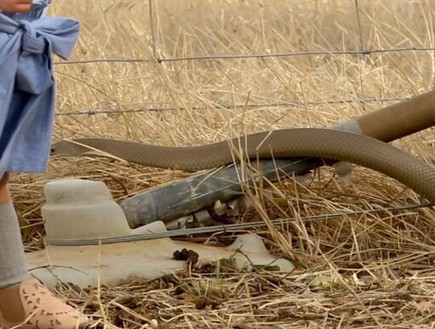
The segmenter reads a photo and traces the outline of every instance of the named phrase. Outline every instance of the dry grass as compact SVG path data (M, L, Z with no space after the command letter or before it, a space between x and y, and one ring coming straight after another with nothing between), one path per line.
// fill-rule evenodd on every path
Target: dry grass
M104 327L144 328L148 319L156 318L163 328L433 328L435 307L434 292L435 233L433 208L416 211L395 212L314 222L297 221L289 226L259 231L272 252L296 260L299 269L286 278L270 273L248 273L218 270L212 265L195 269L190 273L145 283L80 292L64 285L60 292L82 306ZM164 145L192 145L208 143L251 132L292 127L325 127L391 104L380 100L362 104L359 99L413 96L432 89L435 72L434 52L430 51L373 54L369 56L354 55L290 57L217 61L199 61L58 65L58 115L54 139L88 136L118 137ZM152 45L147 1L101 0L91 1L55 0L52 11L56 15L74 16L82 21L82 35L72 59L153 57L153 52L163 57L280 52L314 50L360 50L360 35L355 21L354 0L243 0L163 0L154 2L156 49ZM307 188L297 187L290 178L248 191L256 209L244 217L230 220L272 219L367 209L418 202L417 197L397 182L369 170L357 169L351 186L343 187L327 169L320 169ZM188 175L99 159L86 158L76 159L53 158L46 175L15 175L12 187L16 204L22 219L28 250L41 248L42 228L39 209L43 201L42 186L47 180L63 177L78 177L105 181L118 200L150 187ZM434 47L433 23L435 4L433 0L391 1L360 1L363 44L365 48L416 47ZM434 161L435 140L433 128L395 142L397 146L429 161ZM97 109L111 110L108 114L89 115L76 113ZM259 107L235 108L234 104L267 104ZM339 104L312 102L349 100L354 102ZM290 105L273 107L269 103L286 103Z

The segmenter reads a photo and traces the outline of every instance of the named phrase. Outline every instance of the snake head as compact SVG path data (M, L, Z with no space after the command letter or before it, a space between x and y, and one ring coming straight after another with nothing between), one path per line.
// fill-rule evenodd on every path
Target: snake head
M94 149L88 146L83 144L78 140L61 140L51 145L50 156L60 155L65 156L78 156L89 155L95 153Z

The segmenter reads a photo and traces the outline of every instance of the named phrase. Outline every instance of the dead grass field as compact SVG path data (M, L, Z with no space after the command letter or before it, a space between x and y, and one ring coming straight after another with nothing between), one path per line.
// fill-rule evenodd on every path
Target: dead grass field
M153 62L153 52L162 58L190 56L337 50L360 50L362 42L365 49L435 46L433 21L435 0L360 0L362 40L356 23L355 2L350 0L162 0L154 2L155 50L152 45L148 1L126 0L54 0L51 14L75 17L83 23L81 37L71 61L101 58L145 58L151 61L142 63L99 63L56 66L58 85L58 113L54 139L90 136L116 137L163 145L196 145L214 142L251 132L294 127L326 127L391 104L381 99L409 97L432 89L435 79L435 53L431 51L392 52L366 55L326 55L228 60ZM157 319L162 328L435 328L435 211L425 209L313 222L296 222L284 230L258 231L275 254L293 259L298 266L296 271L285 277L271 273L242 273L229 269L217 275L207 267L148 283L135 282L125 286L78 292L65 285L58 290L96 319L99 327L146 328L146 319ZM396 182L373 171L359 168L354 173L352 186L342 186L327 168L319 170L309 189L296 188L293 182L287 179L273 185L276 194L265 198L259 189L251 196L257 205L253 217L269 219L395 206L418 202L415 194ZM43 202L42 185L49 180L64 177L78 177L107 182L117 200L149 187L183 177L187 174L91 158L53 158L46 175L15 175L12 186L15 202L19 210L28 251L41 247L43 230L39 208ZM433 128L395 142L398 146L430 162L435 160L435 132ZM86 114L107 109L110 113ZM376 99L362 104L360 99ZM329 100L347 102L331 104Z

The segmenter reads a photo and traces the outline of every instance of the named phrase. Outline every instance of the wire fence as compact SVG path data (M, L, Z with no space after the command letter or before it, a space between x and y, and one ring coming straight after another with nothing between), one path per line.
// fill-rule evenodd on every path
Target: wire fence
M172 62L203 61L227 61L244 59L245 60L255 60L271 58L323 56L329 56L333 57L338 56L352 55L365 57L377 54L392 53L415 52L428 52L435 51L435 47L410 46L404 47L369 48L366 45L361 17L360 0L348 0L353 3L355 24L359 41L359 49L355 50L339 50L335 49L320 51L307 50L301 51L275 52L242 54L217 54L207 55L172 57L166 57L158 54L159 45L156 39L155 33L156 15L155 0L148 0L148 6L150 41L150 47L152 50L152 58L96 58L83 60L63 61L54 62L57 66L111 63L125 64L125 65L141 63L158 63L160 64ZM298 101L246 104L215 103L206 109L234 109L279 108L289 108L301 106L312 106L330 104L352 104L389 103L407 100L411 97L398 97L360 98L359 97L346 99L328 99L302 102ZM166 112L184 110L190 104L183 104L183 107L165 106L155 106L131 109L122 109L98 108L86 109L62 110L56 115L63 116L69 116L86 115L93 116L103 114L112 114L150 112ZM200 110L206 107L192 105L189 109Z
M373 48L366 47L361 19L360 0L348 0L353 2L355 21L359 42L359 50L339 50L335 49L320 51L308 50L242 54L220 54L173 57L165 57L158 54L159 45L155 35L155 9L153 5L155 0L149 0L148 5L150 39L152 58L99 58L80 60L56 62L55 65L61 66L74 65L101 64L122 64L127 65L141 63L155 63L160 64L174 62L201 61L211 61L254 60L273 58L325 56L360 56L364 58L377 54L392 53L435 51L435 47L424 47L420 46ZM167 106L153 106L128 109L93 108L85 109L63 110L57 113L58 116L89 116L117 114L178 111L187 109L194 110L209 109L222 110L229 109L292 108L304 106L332 105L337 104L386 104L408 100L411 97L356 97L341 99L327 99L307 101L288 101L261 103L226 103L216 102L207 106L200 106L184 103L181 107ZM410 206L416 208L427 207L428 203ZM399 206L394 210L402 210Z

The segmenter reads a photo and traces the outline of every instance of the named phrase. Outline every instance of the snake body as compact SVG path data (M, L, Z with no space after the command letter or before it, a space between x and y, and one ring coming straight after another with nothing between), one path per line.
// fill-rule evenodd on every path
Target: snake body
M349 162L375 170L391 177L411 188L422 196L435 204L435 167L387 143L365 135L332 129L300 128L269 131L247 135L221 142L198 146L186 147L176 147L151 145L128 141L100 138L83 138L70 141L64 140L55 143L52 148L52 154L75 155L95 154L95 151L104 152L127 161L155 167L178 169L192 171L217 167L237 162L241 159L307 157L322 158L328 160L336 160Z

